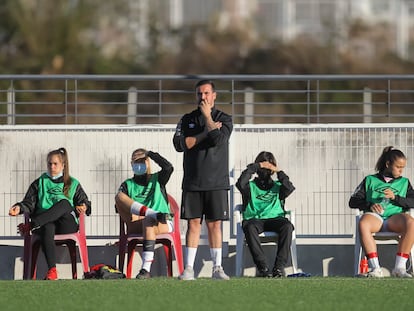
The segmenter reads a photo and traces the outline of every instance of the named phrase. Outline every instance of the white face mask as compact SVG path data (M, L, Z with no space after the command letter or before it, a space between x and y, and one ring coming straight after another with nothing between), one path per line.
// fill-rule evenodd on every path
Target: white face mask
M51 176L49 173L48 171L47 174L52 180L56 180L63 176L63 171L58 174L54 176Z
M147 169L146 164L144 163L133 163L132 165L132 169L135 175L144 175L146 173Z

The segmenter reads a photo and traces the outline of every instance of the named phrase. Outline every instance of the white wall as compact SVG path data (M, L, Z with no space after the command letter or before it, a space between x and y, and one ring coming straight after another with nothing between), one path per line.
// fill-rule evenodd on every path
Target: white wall
M296 233L299 237L298 259L300 267L313 274L328 275L348 275L353 272L352 250L354 227L354 211L347 207L349 196L364 176L373 172L376 161L384 146L392 145L402 150L409 157L404 176L413 179L414 124L346 124L332 125L235 125L231 140L230 166L233 184L247 164L252 162L259 151L266 150L274 153L281 168L285 170L296 187L296 191L287 199L287 208L296 210ZM114 209L114 196L120 183L131 175L129 162L131 152L138 147L143 147L160 153L171 161L176 168L166 189L181 203L182 155L174 150L172 143L175 125L150 126L0 126L0 199L4 207L0 212L0 244L5 245L1 261L3 267L10 267L0 273L0 279L21 278L21 257L23 241L16 233L16 225L22 221L22 217L12 218L7 215L9 206L22 199L30 183L46 169L46 153L62 146L68 149L71 174L79 179L92 201L92 214L87 220L88 245L91 265L102 262L115 265L117 248L114 244L118 236L118 217ZM232 233L232 220L223 224L225 247L223 264L231 276L234 266L234 237ZM208 276L210 272L209 254L207 247L202 247L196 262L197 271L203 276ZM232 204L241 202L238 190L231 191ZM327 259L332 263L329 271L320 270ZM65 264L65 276L70 278L69 265ZM184 238L186 224L182 221L181 231ZM250 261L250 273L255 274ZM246 251L246 260L251 259ZM305 259L313 256L311 261Z
M365 175L374 172L375 163L385 145L393 145L405 152L408 158L408 165L404 174L412 179L413 168L411 157L413 150L414 126L393 124L347 125L236 125L231 140L231 156L230 163L234 182L248 163L253 161L258 152L266 150L274 153L280 166L290 177L297 189L287 201L287 207L296 211L297 218L297 236L334 235L352 235L354 231L354 211L347 207L349 196ZM68 149L71 174L78 178L92 201L92 216L87 218L87 233L89 237L118 237L118 217L114 209L114 196L120 183L131 175L129 160L131 152L138 147L143 147L160 153L173 163L175 170L167 186L167 190L181 203L182 154L175 151L172 144L175 125L156 126L0 126L0 198L4 207L0 214L1 227L0 232L1 239L16 238L16 226L22 218L10 218L7 214L8 208L14 203L22 199L30 183L46 169L46 154L51 150L62 146ZM225 241L232 237L232 221L224 223ZM233 203L239 203L241 199L238 191L234 188L234 199ZM182 223L182 233L185 229L185 223Z

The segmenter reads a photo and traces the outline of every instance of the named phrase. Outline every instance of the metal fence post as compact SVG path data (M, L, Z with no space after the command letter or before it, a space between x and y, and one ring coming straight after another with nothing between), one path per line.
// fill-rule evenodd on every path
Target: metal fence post
M130 87L128 91L128 99L127 120L127 124L136 124L137 106L137 97L138 99L137 93L137 89L134 87Z
M7 124L10 125L15 125L15 91L13 87L14 86L12 86L8 88L7 97Z
M244 98L245 103L244 106L244 116L245 114L244 120L244 124L253 124L254 106L254 96L253 89L249 87L245 89Z
M371 89L367 87L364 87L363 100L363 123L371 123L372 121L372 96Z

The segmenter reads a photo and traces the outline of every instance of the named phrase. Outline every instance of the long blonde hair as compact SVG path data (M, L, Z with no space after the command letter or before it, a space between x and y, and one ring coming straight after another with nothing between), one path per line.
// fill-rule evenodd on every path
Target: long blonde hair
M69 172L69 168L68 155L66 149L63 147L60 148L55 150L50 151L47 156L47 161L49 161L50 157L55 155L59 157L64 166L63 172L63 176L64 186L63 191L64 195L68 197L69 190L72 182L70 176Z

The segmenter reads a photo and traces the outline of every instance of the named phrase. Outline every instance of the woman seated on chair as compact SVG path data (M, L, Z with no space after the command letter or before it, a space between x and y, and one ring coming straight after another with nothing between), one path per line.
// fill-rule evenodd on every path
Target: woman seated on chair
M236 184L236 186L242 194L243 206L244 209L242 227L245 235L246 241L258 271L257 276L262 277L283 277L289 254L294 226L285 216L284 201L295 189L288 176L277 166L275 156L270 152L262 151L257 156L254 163L247 165L247 169L243 171ZM269 270L264 252L258 235L265 231L271 231L276 232L279 236L275 261L272 272ZM277 181L272 179L273 173L277 173ZM253 174L258 175L251 181Z
M69 168L68 155L65 148L59 148L48 153L47 158L47 172L42 174L39 178L32 182L22 202L14 204L9 210L9 216L15 216L24 213L30 213L30 227L20 224L19 229L22 234L29 234L29 231L39 236L48 267L48 271L45 278L47 280L57 280L58 276L56 268L56 259L54 235L73 233L78 231L78 215L83 212L90 216L91 208L91 204L79 181L69 175Z
M403 278L409 278L413 276L406 272L406 263L409 257L410 252L414 242L414 218L410 216L407 212L410 208L414 208L414 191L408 179L402 176L406 163L406 157L403 152L390 146L384 148L382 153L375 166L376 174L366 176L356 189L350 198L349 205L352 208L357 208L364 213L359 222L359 232L362 246L367 257L370 271L365 275L369 277L383 277L383 272L379 263L376 243L372 234L383 231L394 232L401 235L392 276Z
M143 245L142 264L141 269L136 277L139 279L145 279L150 278L150 273L151 265L154 259L154 252L156 235L173 231L173 223L171 217L167 194L165 187L173 171L173 167L170 162L157 153L140 148L133 152L131 158L131 164L134 176L124 181L121 185L118 193L115 198L116 207L121 217L126 224L128 233L142 234L144 239ZM162 168L159 172L151 174L151 159Z

